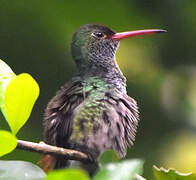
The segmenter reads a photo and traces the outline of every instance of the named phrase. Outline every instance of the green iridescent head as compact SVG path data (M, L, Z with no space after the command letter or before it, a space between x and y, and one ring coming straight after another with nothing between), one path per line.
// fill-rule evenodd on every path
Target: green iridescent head
M88 24L80 27L73 37L72 42L71 48L72 56L76 63L79 68L84 67L82 66L87 66L93 63L94 64L103 64L108 61L113 60L119 43L119 42L120 41L111 39L111 37L116 33L114 32L108 28L100 25Z

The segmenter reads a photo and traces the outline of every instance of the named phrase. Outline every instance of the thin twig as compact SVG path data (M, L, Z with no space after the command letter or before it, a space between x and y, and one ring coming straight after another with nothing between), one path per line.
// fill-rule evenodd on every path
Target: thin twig
M67 159L71 160L75 160L85 162L90 162L87 155L86 154L75 150L67 149L62 148L46 144L43 142L37 143L26 141L21 140L17 140L17 149L20 149L30 151L37 152L43 154L48 154L56 156L62 156Z

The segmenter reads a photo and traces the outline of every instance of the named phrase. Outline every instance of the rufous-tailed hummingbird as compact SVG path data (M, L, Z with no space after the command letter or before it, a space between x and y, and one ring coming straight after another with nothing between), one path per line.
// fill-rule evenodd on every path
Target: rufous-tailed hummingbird
M93 162L89 164L80 164L91 174L96 170L98 156L106 150L111 149L115 151L121 159L126 155L127 147L133 145L135 135L139 120L138 109L136 101L127 95L126 86L126 79L123 75L116 61L115 56L120 40L126 38L138 35L151 34L165 32L165 30L157 29L142 30L117 33L102 25L88 24L80 27L73 37L71 45L71 52L77 68L77 72L75 76L59 90L49 103L45 111L44 128L45 142L52 145L77 150L86 153ZM54 168L62 168L74 164L71 160L64 159L61 157L53 157Z

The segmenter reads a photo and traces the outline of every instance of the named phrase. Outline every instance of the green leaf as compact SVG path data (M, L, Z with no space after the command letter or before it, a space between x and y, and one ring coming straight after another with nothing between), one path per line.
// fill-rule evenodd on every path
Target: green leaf
M127 180L134 179L137 174L142 174L143 168L143 160L135 159L131 160L126 160L116 163L109 163L103 166L103 168L94 176L93 180Z
M9 132L8 131L0 130L0 157L8 153L9 153L15 149L17 145L17 140L15 136Z
M147 180L145 178L137 174L136 175L134 179L135 180Z
M167 170L163 168L160 168L160 169L155 166L153 166L153 171L155 178L155 180L196 180L196 175L192 173L181 173L175 170L176 169L171 169Z
M8 161L0 160L0 179L3 180L42 180L44 179L46 175L43 171L42 169L35 165L29 162L23 161Z
M117 155L114 151L110 150L106 151L99 157L99 164L102 166L105 164L113 162L118 162L118 160L119 160Z
M0 58L0 108L3 104L5 95L5 90L8 84L12 79L16 77L16 76L9 66L3 61Z
M2 109L2 111L13 133L16 134L19 130L25 123L28 119L29 117L35 102L39 95L39 87L37 83L32 77L32 76L26 73L24 73L17 76L9 82L9 83L6 88L5 92L4 105Z
M78 169L64 169L62 170L58 170L49 172L47 178L46 176L46 180L62 180L60 179L65 180L63 179L67 180L65 179L70 180L89 180L89 178L87 174L87 173L82 170Z

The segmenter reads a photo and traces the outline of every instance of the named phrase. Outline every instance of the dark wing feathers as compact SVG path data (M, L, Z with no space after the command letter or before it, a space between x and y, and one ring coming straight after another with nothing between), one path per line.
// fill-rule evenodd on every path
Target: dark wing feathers
M77 81L73 83L69 83L65 86L61 87L61 88L48 104L48 105L45 111L44 126L44 131L45 139L46 143L47 143L58 146L66 147L66 142L69 138L72 132L72 127L74 115L74 109L81 104L81 103L84 99L83 94L83 87L81 81Z
M112 149L116 151L120 157L124 157L126 154L127 145L128 146L132 145L134 141L139 118L137 105L134 99L131 98L126 94L114 89L112 90L108 89L106 92L101 95L101 97L94 101L101 101L103 102L104 106L100 112L99 110L100 115L98 119L99 122L93 124L93 129L88 132L84 132L84 140L86 148L85 148L88 152L88 148L97 152L97 155L101 153L107 149ZM45 118L44 122L46 143L67 148L71 147L70 146L69 142L73 140L69 137L71 137L73 129L73 122L77 112L85 101L86 101L90 98L92 93L94 93L92 89L90 89L84 93L83 85L80 81L76 81L61 88L57 94L49 103L46 110L45 114ZM84 118L89 118L88 113L87 116L82 116L81 119L77 120L80 124L81 129L87 119ZM94 122L95 114L94 110L90 116L92 124ZM77 148L78 146L78 142L74 141ZM93 102L95 106L97 102Z
M104 114L103 119L105 123L112 124L108 130L108 138L109 136L108 142L112 140L111 147L109 148L113 149L118 152L118 153L120 157L125 157L126 153L127 146L131 146L133 143L135 139L135 135L138 123L139 118L139 114L137 105L136 101L125 94L120 92L115 92L117 93L111 92L113 93L107 93L106 96L106 105L107 109L102 113Z

